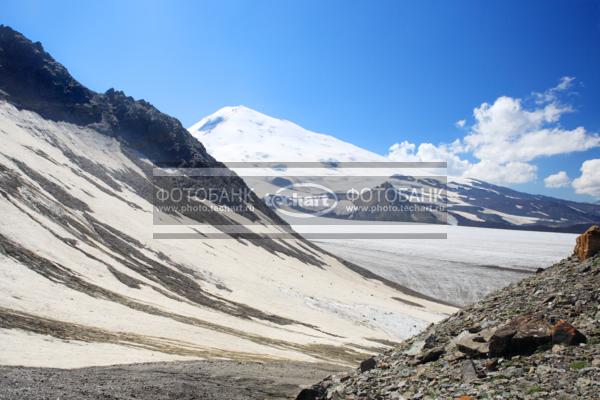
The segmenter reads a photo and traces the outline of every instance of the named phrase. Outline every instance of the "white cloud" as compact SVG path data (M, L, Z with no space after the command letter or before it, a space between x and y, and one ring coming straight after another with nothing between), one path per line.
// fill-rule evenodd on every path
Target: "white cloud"
M437 146L430 143L421 143L418 147L414 144L404 140L403 142L392 145L389 150L388 157L393 161L407 161L411 162L420 161L424 162L439 161L447 161L447 175L460 176L468 169L471 164L467 161L462 159L456 154L459 143L455 142L450 145L441 145Z
M463 140L474 156L482 160L491 160L498 163L515 162L527 162L542 156L550 156L578 151L584 151L594 147L600 146L600 136L593 134L589 134L582 126L571 130L564 129L557 124L560 117L565 113L571 111L570 107L554 103L529 110L523 108L521 100L508 97L500 97L492 105L484 103L473 111L476 121L471 131Z
M551 89L551 91L557 92L558 91L564 91L571 87L575 79L575 77L563 76L560 80L558 85Z
M388 156L392 161L410 162L421 161L425 160L419 160L415 153L416 145L407 141L402 142L393 144L389 149Z
M389 157L396 160L429 161L432 156L439 157L448 162L448 173L482 179L497 183L514 184L530 182L537 178L537 167L531 162L538 158L587 150L600 146L600 135L586 131L584 127L566 129L559 124L560 118L565 114L573 111L572 107L558 100L562 93L568 91L574 83L574 77L563 77L556 86L541 93L534 93L535 104L528 107L522 99L500 96L492 104L485 102L473 110L475 122L466 136L450 144L434 145L430 143L415 144L404 142L390 147Z
M558 173L552 174L548 176L544 179L544 183L545 187L550 188L559 188L568 186L570 182L570 179L568 175L565 171L559 171Z
M572 185L576 193L590 195L596 198L600 198L600 159L592 159L584 161L580 169L581 173L581 176L573 180Z
M456 121L455 125L460 128L462 128L466 125L466 121L465 119L461 119L461 120Z
M558 84L554 87L540 93L538 92L534 92L533 95L537 103L546 103L551 102L556 100L560 93L568 90L572 87L575 77L565 76L560 79Z
M516 184L526 183L536 179L537 175L537 166L522 162L509 162L500 164L487 160L482 160L477 163L472 165L463 175L477 178L495 183Z

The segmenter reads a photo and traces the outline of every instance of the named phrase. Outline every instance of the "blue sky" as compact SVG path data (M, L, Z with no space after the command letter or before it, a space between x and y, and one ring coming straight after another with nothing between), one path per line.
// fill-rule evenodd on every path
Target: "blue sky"
M330 134L380 154L387 154L392 144L406 142L395 156L422 157L420 144L431 143L436 151L451 152L460 168L474 168L483 178L531 192L587 201L600 196L600 162L588 164L577 195L570 181L580 176L583 161L600 159L600 147L595 147L594 136L600 129L600 2L583 0L475 1L291 1L287 0L207 1L19 1L3 1L0 23L7 24L40 42L84 84L100 92L114 86L137 98L144 98L188 125L226 105L242 104L273 116L291 120L311 130ZM532 120L516 128L519 132L496 147L494 139L503 129L476 119L472 111L478 107L484 119L531 116ZM553 148L528 155L516 154L512 158L490 153L490 146L507 155L526 142L539 148L531 138L545 129L551 129ZM563 170L570 180L554 179L565 187L547 188L543 178ZM539 123L534 118L551 110L553 106L563 110ZM573 77L564 88L553 91L564 77ZM579 146L570 147L570 135L578 135ZM509 171L510 177L493 175L499 171ZM465 119L465 126L457 127L455 122Z

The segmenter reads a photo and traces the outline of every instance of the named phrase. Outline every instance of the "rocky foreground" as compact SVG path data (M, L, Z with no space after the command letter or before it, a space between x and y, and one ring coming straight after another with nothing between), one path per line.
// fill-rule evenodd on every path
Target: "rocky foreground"
M600 253L583 261L574 256L564 260L520 282L509 286L464 309L440 323L431 325L423 332L394 349L362 362L359 368L353 372L330 376L318 384L301 392L296 399L345 399L349 400L374 399L600 399ZM584 252L579 244L579 255L590 256L589 246Z
M289 399L298 391L300 386L315 380L320 376L340 370L340 366L297 362L271 362L265 363L218 360L157 363L84 368L71 370L42 368L8 367L0 367L0 400L9 400L176 400L242 400Z

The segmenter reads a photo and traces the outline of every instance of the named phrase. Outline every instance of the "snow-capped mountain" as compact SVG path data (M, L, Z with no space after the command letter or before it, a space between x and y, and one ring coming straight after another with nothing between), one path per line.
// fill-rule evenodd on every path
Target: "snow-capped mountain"
M297 236L288 240L269 239L257 231L258 240L230 234L222 226L227 224L259 222L262 227L281 220L258 199L249 196L236 204L254 207L226 216L209 208L200 220L196 215L173 211L169 217L178 222L176 226L155 225L154 191L161 188L153 173L159 166L206 167L224 168L178 122L142 100L138 101L112 89L101 95L82 86L38 44L5 26L0 26L0 237L0 364L63 367L199 358L326 360L343 364L360 358L387 343L405 338L454 310L337 258ZM202 238L201 222L226 239L159 239L156 234L168 229ZM209 183L226 192L246 188L241 178L213 178ZM184 175L178 181L204 189L205 180Z
M303 161L330 162L390 162L387 158L325 134L311 132L292 122L271 117L243 106L223 108L201 120L189 128L190 133L202 143L210 154L224 162L275 162L279 163ZM575 232L579 232L589 225L600 222L600 207L596 204L575 202L539 195L528 194L475 179L448 176L446 188L447 198L448 223L470 226ZM402 187L430 187L438 184L428 179L417 178L433 174L430 171L410 170L408 172L392 175L388 181L379 183ZM445 223L445 219L436 222Z
M213 114L204 118L189 128L192 135L205 145L209 154L224 162L232 161L249 162L263 161L267 162L296 161L317 161L321 162L334 161L387 161L384 157L328 135L311 132L290 121L276 119L243 106L225 107Z

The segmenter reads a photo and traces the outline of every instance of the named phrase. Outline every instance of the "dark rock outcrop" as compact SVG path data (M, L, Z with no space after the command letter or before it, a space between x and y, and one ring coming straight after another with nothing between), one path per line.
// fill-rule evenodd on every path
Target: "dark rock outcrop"
M360 367L361 372L365 372L375 368L377 364L377 363L374 357L371 357L361 362Z
M314 400L318 398L320 394L317 390L313 389L303 389L298 395L295 400Z
M0 24L0 96L19 108L34 111L47 119L69 122L84 126L90 125L105 134L119 138L131 148L142 153L157 165L168 164L180 167L201 167L209 165L223 166L211 157L200 143L191 136L178 120L160 112L149 103L143 100L137 101L121 92L110 89L104 94L93 92L74 79L64 67L45 51L39 42L34 43L21 34L6 26Z
M54 60L43 48L40 42L33 43L21 34L6 26L0 24L0 89L4 97L17 107L35 111L44 117L49 119L65 121L85 125L101 121L101 106L97 100L99 96L76 81L62 65Z

